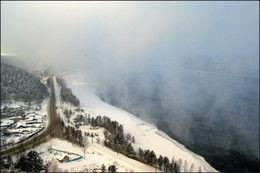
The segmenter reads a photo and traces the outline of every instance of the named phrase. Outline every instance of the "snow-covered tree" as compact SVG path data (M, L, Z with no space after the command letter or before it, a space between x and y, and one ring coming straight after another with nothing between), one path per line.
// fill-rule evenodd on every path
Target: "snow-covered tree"
M87 147L89 144L88 140L86 136L84 136L83 139L82 144L84 148L84 160L85 158L85 151ZM85 133L86 133L86 132L85 131Z
M194 164L193 162L190 168L190 171L188 172L193 172L194 170Z
M21 169L23 171L40 171L44 169L43 161L41 157L40 157L38 152L31 150L33 151L31 151L26 155L28 156L22 155L21 156L18 162L16 167Z
M133 135L131 141L133 143L135 143L135 137Z
M165 171L167 172L168 170L169 165L169 161L168 157L164 156L163 160L164 170Z
M141 162L143 162L144 158L144 152L140 147L138 150L138 157Z
M158 163L159 169L162 169L163 161L163 157L160 155L158 159Z
M199 172L201 172L201 166L199 166L198 171Z
M43 170L43 161L41 157L40 157L38 152L31 150L33 151L30 151L27 155L26 159L27 159L28 166L28 170L31 171L38 171Z
M151 151L148 155L148 164L151 164L149 165L154 166L155 165L157 161L156 162L157 158L156 160L156 156L154 152L155 151Z
M108 167L108 171L112 173L115 173L117 169L115 165L111 165Z
M102 173L105 173L106 171L106 166L103 164L102 163L101 169Z
M128 133L127 132L126 138L129 142L131 139L131 135Z
M129 144L126 148L126 152L128 157L133 158L135 157L136 153L135 154L134 148L133 148L131 143L129 143Z
M180 170L182 170L183 162L181 158L180 160L179 158L178 163Z
M188 164L186 160L184 162L184 172L188 172Z

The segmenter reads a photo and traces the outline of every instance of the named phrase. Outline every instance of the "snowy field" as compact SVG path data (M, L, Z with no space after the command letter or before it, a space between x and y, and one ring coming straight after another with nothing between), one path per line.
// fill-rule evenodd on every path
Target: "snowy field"
M49 171L62 172L83 172L87 171L90 172L94 171L101 172L101 167L103 163L107 170L110 165L116 165L118 173L119 172L155 172L155 169L149 166L129 158L121 154L117 154L117 153L108 148L103 146L102 143L99 144L96 142L97 136L95 136L92 144L92 137L88 137L89 144L86 148L85 153L85 159L84 156L84 149L65 140L57 139L59 138L54 138L49 141L38 146L33 149L39 152L41 157L43 158L45 163L51 163L50 168L49 166ZM99 134L97 135L101 140L105 139L103 133L104 129L100 128L92 130L90 126L81 126L82 133L87 132ZM84 157L76 161L68 162L60 162L57 160L66 155L71 159L78 157L75 154L79 155ZM55 150L61 150L65 153L59 152L55 152ZM72 154L67 154L67 152L72 153ZM48 149L52 148L52 150Z
M148 149L153 150L158 157L159 155L166 156L170 159L174 157L175 161L176 160L182 159L183 163L186 160L188 164L188 169L194 163L194 172L198 172L200 166L202 172L216 172L217 170L212 167L206 162L204 158L190 151L184 146L176 141L172 139L166 134L158 129L153 125L148 123L125 111L113 106L106 103L102 101L88 89L88 84L80 80L76 75L71 75L63 77L68 83L68 87L72 89L73 94L75 94L80 100L81 108L84 108L84 112L91 115L91 117L95 117L99 115L104 116L108 116L111 120L115 120L122 124L123 124L125 133L129 133L134 136L135 136L136 142L133 146L136 151L140 147L143 149ZM180 170L183 171L183 166Z

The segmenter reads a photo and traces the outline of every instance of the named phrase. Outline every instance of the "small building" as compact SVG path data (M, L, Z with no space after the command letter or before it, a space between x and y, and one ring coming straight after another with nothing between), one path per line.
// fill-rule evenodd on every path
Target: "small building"
M21 123L21 121L17 123L16 128L26 128L27 127L26 123L22 121Z
M60 162L64 162L70 159L69 158L67 155L63 154L59 155L56 155L57 160Z
M20 114L23 110L21 106L16 106L8 108L8 112L13 113L19 113Z
M64 162L70 159L69 158L66 154L62 160L62 162Z
M28 117L30 117L35 118L35 114L33 113L29 114Z
M14 122L14 120L4 119L6 120L1 121L1 127L7 127L13 124Z

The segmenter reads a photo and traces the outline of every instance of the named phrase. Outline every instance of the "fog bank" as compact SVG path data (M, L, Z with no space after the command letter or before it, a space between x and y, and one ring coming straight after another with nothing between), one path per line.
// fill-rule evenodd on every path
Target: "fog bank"
M14 54L32 69L43 67L49 67L60 73L78 73L83 81L88 82L88 87L106 101L131 112L152 123L163 126L170 133L191 146L195 144L196 138L212 145L226 149L232 148L253 154L258 157L259 149L259 18L259 2L130 2L33 2L1 2L1 53ZM195 131L206 136L195 135ZM219 138L214 133L220 134ZM235 141L241 138L240 142Z

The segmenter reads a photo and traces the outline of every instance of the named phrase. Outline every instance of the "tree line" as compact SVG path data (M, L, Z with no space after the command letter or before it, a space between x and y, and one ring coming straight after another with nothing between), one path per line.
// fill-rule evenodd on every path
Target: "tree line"
M80 104L80 102L78 98L74 95L73 94L70 88L67 88L67 84L65 80L61 78L56 77L56 79L58 83L61 88L60 95L62 100L65 101L69 102L75 106L79 106Z
M58 119L56 125L56 130L54 136L60 138L62 138L72 143L81 146L79 147L83 147L84 146L84 142L83 138L82 131L77 128L76 128L73 126L67 125L69 126L65 126L64 122L60 119Z
M157 157L153 150L144 150L140 148L139 148L137 152L136 152L131 144L135 142L135 138L128 133L127 135L124 135L124 130L123 126L116 121L111 121L109 117L103 116L104 117L98 116L95 118L93 117L89 119L90 121L91 126L98 126L103 127L107 130L105 131L104 132L105 138L104 145L109 148L128 157L139 161L145 164L147 164L156 168L162 171L171 172L180 172L180 167L182 163L181 159L177 161L173 158L172 157L171 162L168 157L164 156L164 157L160 155L161 156ZM192 165L191 168L194 169L194 165ZM187 161L185 161L185 164L187 164Z

